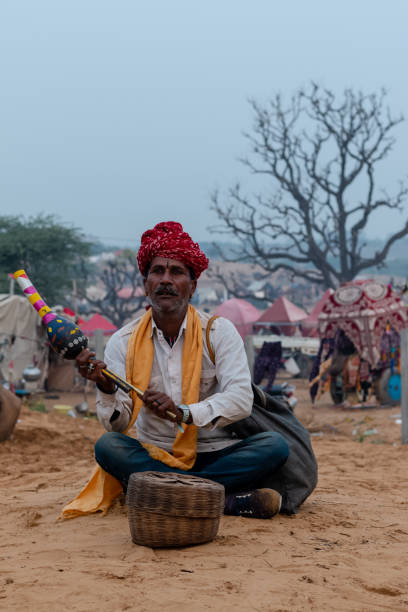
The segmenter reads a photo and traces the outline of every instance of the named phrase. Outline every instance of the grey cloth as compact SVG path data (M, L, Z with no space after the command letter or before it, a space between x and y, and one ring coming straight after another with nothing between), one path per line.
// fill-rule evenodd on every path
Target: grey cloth
M261 486L277 490L282 496L282 502L281 513L296 514L300 506L316 487L318 475L318 465L311 444L309 433L298 420L284 400L280 400L265 393L257 386L253 384L254 402L251 415L226 427L229 432L241 439L265 431L274 431L280 433L289 444L290 454L285 464L262 482Z

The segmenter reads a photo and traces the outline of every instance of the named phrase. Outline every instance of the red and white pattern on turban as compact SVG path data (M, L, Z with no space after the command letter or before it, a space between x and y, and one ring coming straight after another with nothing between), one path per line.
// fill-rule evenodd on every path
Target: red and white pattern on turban
M145 276L149 266L154 257L163 257L180 261L193 270L196 278L198 279L201 273L208 267L209 261L197 243L194 243L188 233L184 232L181 224L176 222L169 221L157 224L154 228L143 233L141 240L141 245L137 256L139 268L142 275Z

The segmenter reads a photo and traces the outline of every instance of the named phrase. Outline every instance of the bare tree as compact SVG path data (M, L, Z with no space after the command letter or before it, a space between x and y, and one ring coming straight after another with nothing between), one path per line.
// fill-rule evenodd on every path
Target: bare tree
M211 262L207 273L209 278L213 280L215 285L219 288L225 288L228 296L232 296L237 298L261 302L272 302L279 296L279 292L270 284L270 272L264 272L260 266L256 265L251 265L249 270L245 271L241 269L226 269L225 265L218 262ZM225 298L225 290L220 297Z
M391 132L404 118L393 118L385 104L385 91L368 95L347 89L339 101L332 92L312 83L310 87L296 91L287 107L277 94L265 107L251 100L254 117L253 132L245 135L251 146L251 156L240 160L252 173L272 181L272 192L246 197L238 184L230 189L228 201L222 202L218 192L212 196L212 207L222 224L210 229L236 238L239 245L234 254L223 259L230 261L245 261L259 264L268 273L283 269L327 288L349 281L366 269L383 266L392 244L408 234L408 221L406 215L401 221L401 229L386 239L381 248L373 254L367 254L364 233L373 214L382 211L390 214L401 212L408 187L401 182L395 196L377 189L375 175L376 166L389 154L395 141Z
M104 294L101 298L91 298L88 293L86 296L87 301L94 307L96 311L104 315L119 328L146 304L146 299L143 286L143 279L138 268L136 252L127 249L114 259L105 263L101 271L100 278L103 284Z

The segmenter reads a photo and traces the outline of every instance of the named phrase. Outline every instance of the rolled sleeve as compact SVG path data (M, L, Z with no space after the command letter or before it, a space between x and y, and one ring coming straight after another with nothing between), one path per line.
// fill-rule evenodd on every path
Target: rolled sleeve
M121 432L125 430L130 420L131 408L128 404L129 395L119 389L114 395L104 393L98 389L96 401L97 413L98 418L105 430Z
M132 401L130 396L119 388L115 394L106 394L97 388L96 403L97 415L100 422L107 431L124 431L129 424L132 412ZM127 347L128 336L118 332L111 337L106 346L104 360L108 368L123 378L125 378L126 351ZM115 411L118 413L116 416Z

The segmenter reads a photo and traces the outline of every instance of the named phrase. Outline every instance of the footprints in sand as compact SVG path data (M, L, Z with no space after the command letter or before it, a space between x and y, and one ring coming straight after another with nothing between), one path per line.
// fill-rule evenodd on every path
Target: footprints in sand
M21 516L21 522L23 527L30 528L35 527L39 525L39 522L43 515L39 512L34 510L29 510L24 512L23 512Z
M393 597L399 596L403 594L399 588L388 586L372 586L367 584L363 582L360 582L360 586L369 592L377 594L382 595Z

